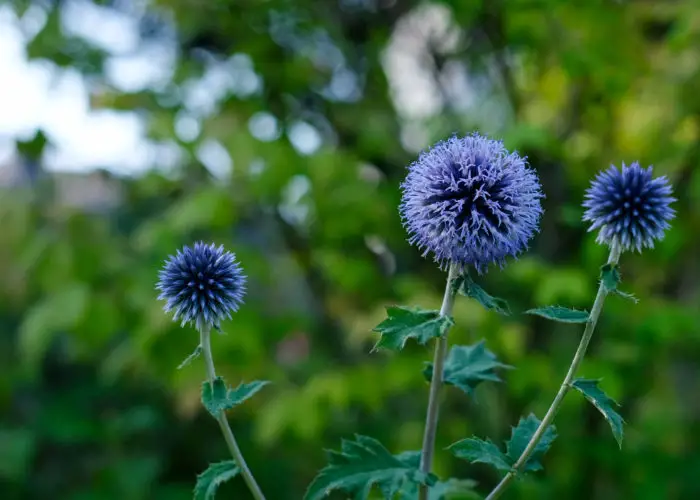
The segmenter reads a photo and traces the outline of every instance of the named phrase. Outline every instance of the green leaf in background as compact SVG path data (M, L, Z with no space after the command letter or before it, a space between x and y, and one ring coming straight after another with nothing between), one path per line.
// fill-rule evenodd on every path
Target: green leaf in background
M235 389L227 388L224 379L217 376L213 383L206 381L202 385L202 403L210 414L216 418L220 411L224 411L232 408L242 403L257 393L257 392L270 382L266 381L254 381L250 383L242 383Z
M372 330L382 335L372 351L382 348L393 350L402 350L409 338L415 339L419 344L424 345L431 339L442 336L455 323L450 316L440 316L438 311L432 310L426 310L416 307L390 306L386 308L388 317Z
M464 391L467 395L471 395L478 384L484 381L501 382L500 378L494 371L499 368L504 369L512 369L513 367L499 362L495 354L485 348L485 341L482 340L476 344L468 346L453 346L450 351L445 361L444 372L444 380L445 384L454 386ZM433 364L428 362L424 372L427 381L431 380L433 372Z
M58 292L44 298L26 312L19 330L19 352L25 367L30 371L35 370L51 344L56 333L63 331L71 331L79 325L85 314L90 300L90 291L88 285L81 283L67 284Z
M615 438L620 448L622 447L622 442L624 435L623 425L625 420L614 410L614 406L621 406L617 402L605 394L598 386L600 380L588 379L579 378L573 381L571 386L583 394L585 398L599 410L608 422Z
M406 483L434 485L438 480L431 474L426 474L419 471L416 451L394 456L376 439L356 434L355 441L343 440L340 452L327 450L329 464L321 470L309 486L304 497L305 500L320 500L334 491L340 491L350 494L357 500L366 500L373 486L378 486L385 498L394 498L401 489L406 487Z
M477 482L469 479L460 480L458 479L449 479L445 481L439 481L428 488L428 500L469 500L481 498L474 490ZM405 486L400 493L399 500L418 500L419 496L419 488L417 484L410 483Z
M621 275L619 269L619 265L606 264L601 267L601 280L608 293L614 293L622 297L637 303L638 299L632 294L619 290L618 286L621 281Z
M0 478L10 481L16 481L21 482L25 480L28 473L31 469L29 467L37 449L37 438L34 430L18 428L0 428L0 465Z
M201 345L198 345L192 353L185 358L182 362L177 368L178 370L182 369L190 364L195 360L201 355L202 351Z
M197 476L197 480L194 491L194 500L213 500L219 486L223 483L233 478L239 474L240 470L233 460L228 460L211 464L206 470Z
M522 416L517 426L513 428L510 440L506 444L506 454L513 465L518 459L526 447L541 422L534 414L530 414L527 418ZM541 439L527 461L523 470L526 472L540 470L543 468L540 460L548 450L557 436L555 425L550 425L544 433Z
M511 471L513 462L498 448L498 446L489 439L485 440L474 437L461 440L450 445L448 449L458 458L467 460L473 463L483 463L492 466L501 471Z
M468 273L465 273L454 280L453 285L456 291L462 295L475 299L478 302L487 310L492 310L502 315L510 316L510 309L507 302L503 299L490 295L481 287L473 281Z
M586 311L581 311L558 306L546 306L546 307L527 310L525 313L538 316L555 321L566 323L586 323L589 318L589 313Z

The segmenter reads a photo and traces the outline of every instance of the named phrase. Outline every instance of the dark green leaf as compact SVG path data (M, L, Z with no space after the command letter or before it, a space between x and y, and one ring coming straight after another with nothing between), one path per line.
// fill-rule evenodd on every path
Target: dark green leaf
M202 473L197 476L197 480L194 491L194 500L214 500L216 491L222 483L233 478L240 473L240 470L233 460L228 460L221 462L210 464L208 468Z
M509 369L513 367L499 362L494 354L485 347L485 341L483 340L471 346L453 346L450 351L445 361L444 372L444 384L456 386L467 394L471 394L478 384L484 381L501 382L500 377L495 373L496 368ZM423 373L429 381L432 377L433 367L432 363L428 363Z
M254 395L262 388L270 382L266 381L255 381L246 384L242 383L235 389L227 388L225 382L221 377L217 377L212 383L205 381L202 386L202 402L205 407L214 417L218 417L219 412L227 410L239 405Z
M403 348L409 338L415 339L419 344L426 344L430 339L442 336L455 323L450 316L440 316L438 311L398 306L389 306L387 310L388 317L372 330L380 333L381 337L372 350L383 348L394 350L399 350Z
M479 303L488 310L492 310L503 315L510 315L510 310L507 302L503 299L490 295L481 287L473 281L468 273L465 273L454 280L453 285L456 291L462 295L475 299Z
M464 439L452 444L448 449L458 458L467 460L474 463L482 463L494 466L497 470L510 471L513 463L506 455L502 453L498 446L488 439L485 441L474 437L472 438Z
M512 429L511 439L506 444L506 453L508 457L513 464L518 460L541 422L533 413L527 417L521 418L517 426ZM540 460L548 450L557 436L555 425L550 425L545 431L542 437L527 461L523 469L525 472L541 470L542 466Z
M619 265L606 264L601 267L601 281L608 293L613 293L629 300L633 300L636 304L639 301L632 294L619 290L618 286L621 281L621 275L619 269Z
M545 306L547 307L527 310L526 314L536 315L555 321L567 323L586 323L589 318L589 313L586 311L580 311L558 306Z
M439 481L428 488L428 500L474 500L481 497L473 490L477 482L467 479L463 480L453 479L449 479L445 481ZM399 496L400 500L417 500L419 497L419 488L416 484L410 483L403 488Z
M309 486L304 497L305 500L320 500L334 491L341 491L349 494L358 500L366 500L373 486L379 487L385 498L394 498L408 483L433 485L437 482L435 476L420 472L418 468L419 455L415 452L403 453L394 457L378 440L357 434L354 441L343 439L341 452L327 451L329 464L321 470Z
M195 349L183 362L178 365L177 369L179 370L187 366L201 355L202 351L201 345L198 345Z
M600 411L608 422L612 430L614 436L621 449L624 434L623 426L624 420L614 409L615 406L620 406L617 402L605 394L598 386L600 380L584 379L580 378L573 381L571 386L583 394L586 399Z

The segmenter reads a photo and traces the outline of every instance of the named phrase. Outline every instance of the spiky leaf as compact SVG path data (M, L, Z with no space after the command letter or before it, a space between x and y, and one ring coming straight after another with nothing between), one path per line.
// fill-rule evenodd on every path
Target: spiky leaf
M481 304L485 309L494 311L502 315L510 316L510 309L508 303L503 299L491 295L475 282L467 272L456 278L453 284L455 290L462 295L472 298Z
M477 482L467 479L462 480L456 479L449 479L445 481L439 481L428 488L428 500L474 500L481 498L474 490ZM411 483L404 488L400 493L399 500L418 500L419 496L419 487Z
M227 388L224 380L220 377L216 377L212 383L205 381L202 385L202 402L205 407L212 416L217 417L220 411L224 411L239 405L260 391L269 381L254 381L250 383L242 383L234 389Z
M509 471L512 467L512 461L490 439L482 440L480 438L472 437L453 443L448 449L458 458L466 460L475 463L482 463L490 465L501 471Z
M211 464L205 471L198 475L194 491L194 500L214 500L217 489L222 483L231 479L240 473L240 470L233 460L229 460Z
M458 388L470 395L479 383L486 381L500 382L501 380L495 370L499 368L504 369L511 369L512 367L498 361L495 355L484 346L486 341L482 340L476 344L468 346L453 346L450 351L445 361L444 372L444 383ZM432 377L433 369L432 363L428 363L423 373L429 381Z
M198 345L195 349L177 368L179 370L187 366L201 355L202 351L201 345Z
M618 286L621 281L621 275L619 269L619 265L606 264L601 267L601 281L608 293L614 293L622 297L637 303L638 299L629 293L619 290Z
M598 386L600 380L586 379L580 378L573 381L571 386L583 394L586 399L597 408L608 422L611 428L613 435L621 449L624 434L623 426L625 421L614 409L615 406L620 406L617 402L605 394Z
M434 310L425 310L417 307L389 306L387 310L387 318L375 327L373 331L380 333L381 337L372 350L383 348L394 350L402 350L408 339L414 339L420 344L426 344L430 339L442 336L455 323L450 316L440 316L439 312Z
M513 465L519 458L537 429L541 422L534 414L530 414L527 418L522 416L517 426L513 428L510 440L506 444L506 454ZM542 469L541 459L548 450L557 436L555 425L550 425L546 430L527 461L523 469L525 472L530 471L536 471Z
M527 310L525 314L537 315L550 320L567 323L586 323L589 318L589 313L586 311L581 311L558 306L546 306L546 307Z
M321 500L334 491L341 491L353 496L357 500L366 500L373 486L378 486L385 498L394 498L408 483L433 485L437 480L434 475L420 472L418 466L419 456L415 451L394 456L377 440L366 436L356 435L354 441L343 440L340 452L327 450L329 465L322 469L309 486L303 500Z

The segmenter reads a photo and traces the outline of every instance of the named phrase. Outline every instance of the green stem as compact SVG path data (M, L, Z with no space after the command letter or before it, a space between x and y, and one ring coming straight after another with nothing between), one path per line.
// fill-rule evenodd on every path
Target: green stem
M577 370L583 360L603 307L604 302L608 292L601 280L597 294L594 302L582 337L567 373L555 397L543 419L524 450L512 468L488 496L485 500L493 500L498 499L527 462L546 431L554 419L576 375ZM619 260L621 249L617 241L613 241L607 263L615 266Z
M429 394L429 399L421 455L420 470L426 474L430 473L432 466L439 413L439 395L443 380L444 363L448 347L447 332L437 339L434 355L433 368ZM457 265L451 264L449 270L442 305L440 311L440 316L448 316L452 314L455 296L452 283L458 272ZM427 486L421 484L419 498L421 500L427 500L428 492Z
M228 448L236 464L239 468L242 476L255 500L266 500L246 463L230 427L224 411L220 411L216 418L222 432ZM210 383L212 384L216 376L211 347L210 336L210 329L206 327L200 330L201 347L205 362L207 374Z

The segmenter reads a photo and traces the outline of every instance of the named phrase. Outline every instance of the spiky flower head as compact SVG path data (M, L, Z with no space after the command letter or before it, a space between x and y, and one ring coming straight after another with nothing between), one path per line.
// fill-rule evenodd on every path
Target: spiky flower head
M454 137L438 143L424 153L411 165L402 187L403 193L400 211L403 223L409 234L409 242L423 251L423 257L432 252L435 261L442 267L450 263L473 266L480 274L492 263L503 265L507 256L514 257L527 248L529 241L537 230L542 211L541 204L542 192L536 173L528 167L525 158L507 150L501 141L492 140L475 133L462 138Z
M600 229L596 241L600 243L611 244L616 238L622 250L636 249L640 252L643 246L653 248L655 241L663 238L665 230L670 228L669 221L674 217L675 211L669 205L676 200L671 196L672 189L665 176L652 178L652 166L645 169L641 167L637 161L628 166L623 163L621 171L613 165L608 169L599 173L593 181L585 196L583 207L588 209L584 212L583 220L592 222L589 231Z
M233 253L224 250L223 246L198 242L192 247L186 246L169 257L159 275L159 281L156 287L161 293L158 298L166 301L164 308L166 312L174 311L174 320L180 320L182 326L191 322L197 329L218 327L221 320L231 317L231 312L235 312L242 302L245 291L246 278Z

